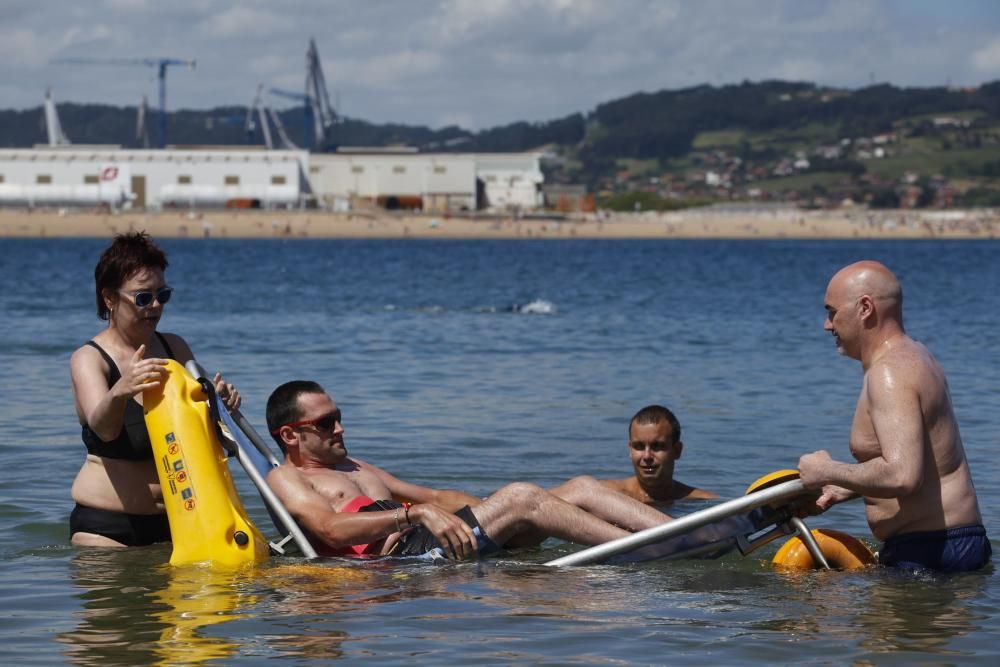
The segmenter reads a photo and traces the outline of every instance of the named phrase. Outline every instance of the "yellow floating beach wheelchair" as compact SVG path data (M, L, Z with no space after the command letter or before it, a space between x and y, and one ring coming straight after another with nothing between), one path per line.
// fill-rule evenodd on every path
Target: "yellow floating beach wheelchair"
M272 553L283 554L292 543L305 558L316 558L316 552L290 514L266 483L266 474L279 463L266 444L237 410L231 416L222 405L204 371L193 361L186 369L174 361L166 362L167 377L160 387L144 393L144 410L173 539L172 565L207 562L229 567L262 562ZM774 540L794 534L772 560L776 567L787 570L821 568L857 569L874 563L875 557L865 544L842 532L824 529L810 531L796 514L796 503L816 494L804 490L796 470L782 470L763 476L750 485L745 495L604 544L585 549L545 563L552 566L690 558L714 558L736 550L744 556ZM227 458L236 458L255 485L282 539L269 543L247 515L230 476Z

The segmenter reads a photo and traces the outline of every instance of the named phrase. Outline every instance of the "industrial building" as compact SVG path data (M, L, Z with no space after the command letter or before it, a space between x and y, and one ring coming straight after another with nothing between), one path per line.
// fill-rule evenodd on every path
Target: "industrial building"
M112 146L65 145L36 147L32 149L0 149L0 204L8 206L105 206L113 208L191 208L229 206L274 208L299 206L309 189L304 174L308 171L309 153L305 151L245 149L235 148L197 150L193 149L124 149Z
M369 149L311 155L309 170L309 181L320 205L324 208L343 210L373 203L387 209L415 209L433 212L472 210L477 209L475 162L469 155L451 154L423 154L402 149Z
M475 155L477 179L483 184L483 198L481 208L500 211L531 211L543 207L544 199L541 190L544 178L541 168L541 153L481 153Z
M360 202L369 202L388 209L415 209L431 212L487 210L499 211L536 210L541 204L540 186L543 180L538 153L483 154L467 153L419 153L414 150L390 148L386 149L353 149L310 156L309 179L312 191L323 208L356 208Z
M338 210L377 206L388 209L410 209L430 212L495 211L532 211L542 206L540 153L483 154L419 153L409 148L364 149L312 154L303 150L268 150L250 147L128 149L112 146L55 145L23 149L0 149L0 205L29 207L62 206L159 209L170 208L287 208L310 207Z

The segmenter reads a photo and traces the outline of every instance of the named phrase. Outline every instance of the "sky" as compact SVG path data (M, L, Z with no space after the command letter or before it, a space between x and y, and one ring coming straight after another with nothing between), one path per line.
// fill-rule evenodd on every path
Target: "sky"
M804 81L851 89L884 82L900 86L973 86L1000 79L1000 0L240 0L0 0L0 109L29 109L40 105L49 86L56 101L134 106L147 94L151 107L158 107L156 68L138 65L58 64L55 59L172 58L197 61L194 69L170 66L167 76L167 107L170 111L250 104L259 85L303 91L308 40L315 37L332 103L342 115L374 122L442 127L451 124L475 130L521 121L544 121L593 110L598 104L638 92L773 79ZM272 96L268 102L278 110L295 105L293 101Z

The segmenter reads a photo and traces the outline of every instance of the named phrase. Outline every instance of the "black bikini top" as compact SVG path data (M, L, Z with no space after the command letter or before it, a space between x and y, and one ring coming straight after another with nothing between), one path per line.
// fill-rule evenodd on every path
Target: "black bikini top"
M143 407L130 398L125 407L122 430L114 440L107 442L101 440L85 423L82 428L82 439L87 448L88 453L106 458L138 461L153 460L152 447L145 424ZM121 377L119 368L110 355L92 339L86 343L96 349L109 365L108 388L112 387ZM158 332L154 332L163 346L168 358L175 358L164 336Z

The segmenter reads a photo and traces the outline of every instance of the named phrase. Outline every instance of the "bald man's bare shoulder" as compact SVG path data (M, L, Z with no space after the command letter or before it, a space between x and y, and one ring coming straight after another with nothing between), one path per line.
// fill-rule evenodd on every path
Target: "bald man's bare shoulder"
M928 373L936 378L940 375L940 366L927 348L921 343L904 335L890 346L888 350L872 363L869 372L875 376L893 377L899 380L910 379L923 382L929 380Z

